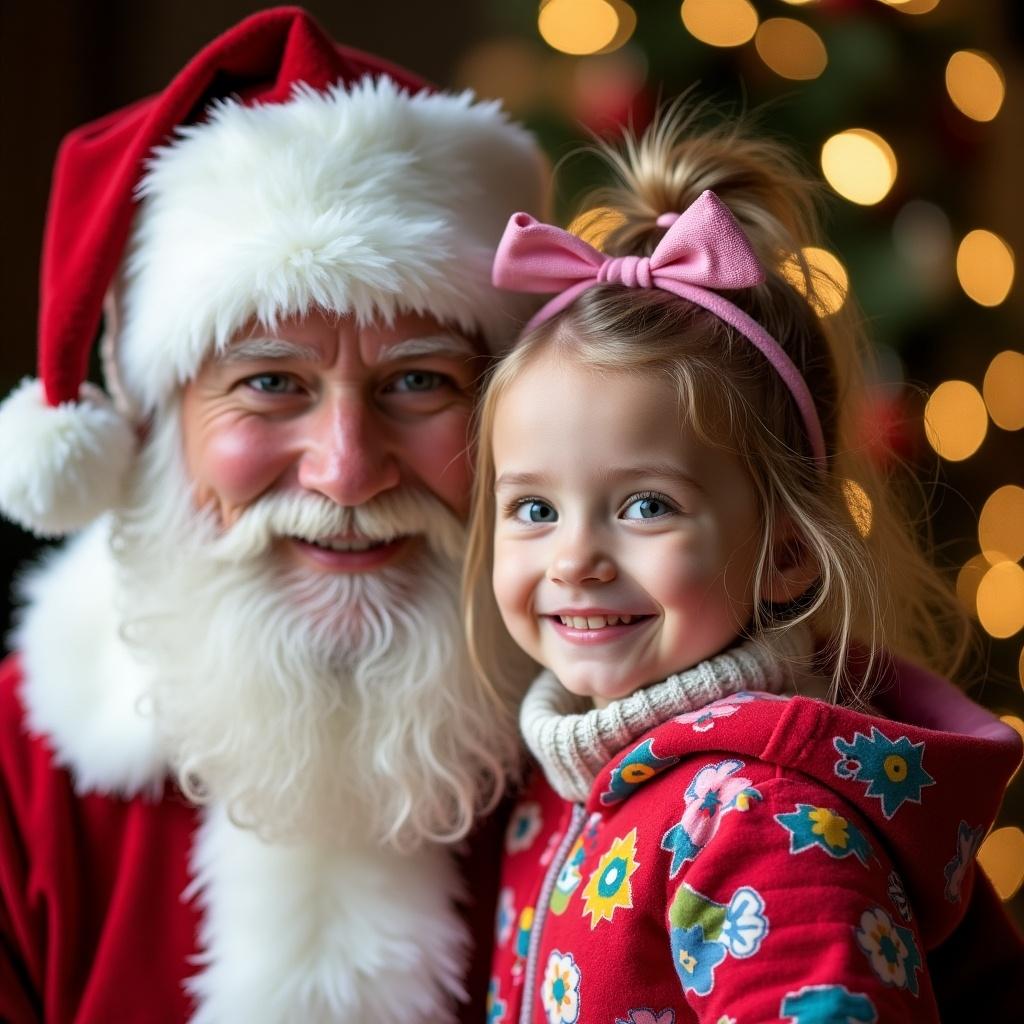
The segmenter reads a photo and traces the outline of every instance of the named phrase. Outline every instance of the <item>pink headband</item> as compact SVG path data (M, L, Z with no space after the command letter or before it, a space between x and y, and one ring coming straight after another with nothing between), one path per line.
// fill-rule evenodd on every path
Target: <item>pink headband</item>
M768 360L792 395L799 410L815 457L824 466L826 456L823 432L813 399L799 370L778 343L756 321L717 292L752 287L764 281L764 271L747 238L734 216L712 191L705 191L688 209L675 218L651 256L609 258L579 238L555 226L540 223L526 213L513 214L496 251L492 275L495 286L518 292L559 293L530 319L527 330L547 320L568 307L581 293L601 283L618 283L628 288L661 289L706 309L748 339ZM658 223L667 225L669 215L663 214Z

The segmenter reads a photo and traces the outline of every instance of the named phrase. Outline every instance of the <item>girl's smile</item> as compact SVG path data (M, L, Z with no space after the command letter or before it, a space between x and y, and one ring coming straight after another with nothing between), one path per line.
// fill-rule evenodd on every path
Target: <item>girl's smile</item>
M656 374L597 372L549 351L523 372L500 398L494 419L493 446L496 504L494 590L503 619L515 641L535 659L553 671L567 689L605 703L702 661L732 643L749 620L754 606L752 579L760 548L760 522L754 486L737 455L702 441L680 418L675 382Z

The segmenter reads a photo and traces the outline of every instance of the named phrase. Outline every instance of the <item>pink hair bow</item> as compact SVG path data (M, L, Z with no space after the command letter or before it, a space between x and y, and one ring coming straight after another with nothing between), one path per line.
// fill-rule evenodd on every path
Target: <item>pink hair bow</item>
M718 292L753 287L765 281L764 270L742 229L730 211L712 191L706 191L672 223L650 257L608 257L578 237L552 225L540 223L526 213L513 214L496 251L492 275L494 285L508 290L535 293L559 293L530 319L527 330L538 325L565 309L583 292L599 284L619 284L625 287L664 290L702 307L744 335L762 353L785 383L798 407L815 457L824 464L825 446L819 417L803 376L783 349L759 324Z

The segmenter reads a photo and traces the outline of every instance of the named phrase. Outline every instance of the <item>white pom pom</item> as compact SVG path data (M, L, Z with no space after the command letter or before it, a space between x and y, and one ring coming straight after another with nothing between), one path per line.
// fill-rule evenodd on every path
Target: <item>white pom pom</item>
M136 445L133 429L98 388L85 387L82 402L48 406L39 380L27 379L0 404L0 513L39 537L56 537L79 529L119 502L127 469L131 463Z

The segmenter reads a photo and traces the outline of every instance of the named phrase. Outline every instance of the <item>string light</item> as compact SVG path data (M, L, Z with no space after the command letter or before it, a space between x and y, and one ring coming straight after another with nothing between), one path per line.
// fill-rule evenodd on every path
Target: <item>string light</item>
M1024 880L1024 834L1019 827L1010 826L997 829L990 833L981 846L978 853L978 860L1002 900L1007 901L1013 897Z
M945 69L945 82L948 94L956 107L970 119L987 123L996 117L1004 101L1006 89L1004 75L992 57L979 51L964 50L955 52L950 58Z
M867 129L853 128L834 135L824 143L821 153L821 166L826 179L835 191L846 199L861 205L873 205L885 197L894 184L897 172L897 162L893 150L880 135Z
M933 391L927 402L924 413L924 428L928 442L941 457L949 461L962 461L975 453L987 434L988 417L983 398L974 386L962 380L950 380L942 383Z
M998 639L1004 639L1014 635L1024 627L1024 568L1012 561L1002 561L990 568L979 584L977 594L977 613L979 622L989 635Z
M756 10L748 0L684 0L680 12L683 24L694 37L707 44L718 47L734 47L742 45L754 37L759 21Z
M986 559L993 565L1005 559L1016 563L1024 554L1024 488L1014 485L1006 485L996 490L986 501L981 513L978 526L979 545Z
M827 50L821 38L811 27L796 19L779 17L767 20L758 28L755 38L755 46L764 63L773 71L782 77L793 80L809 80L819 77L828 64Z
M838 257L827 250L817 247L805 247L800 251L810 274L810 294L804 271L799 260L793 257L784 260L778 270L791 285L811 302L819 316L833 315L841 309L845 301L849 286L848 273Z
M569 224L567 230L595 248L601 250L608 235L613 231L625 223L625 218L620 212L609 207L595 207L580 214Z
M1015 271L1014 255L1008 244L992 231L977 229L968 233L961 242L957 252L956 261L957 275L964 292L979 305L993 307L1002 303L1008 295L1013 283Z
M1024 354L1007 349L994 357L986 372L983 384L983 394L990 416L995 424L1004 430L1013 431L1024 428Z
M599 52L611 44L619 32L620 18L618 11L608 0L548 0L541 7L538 18L538 29L545 42L554 49L573 55L583 55Z

